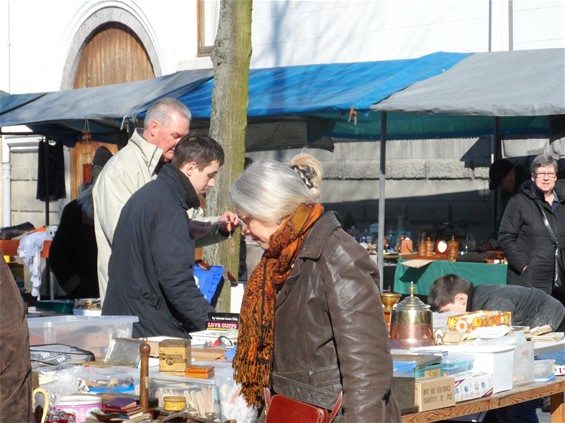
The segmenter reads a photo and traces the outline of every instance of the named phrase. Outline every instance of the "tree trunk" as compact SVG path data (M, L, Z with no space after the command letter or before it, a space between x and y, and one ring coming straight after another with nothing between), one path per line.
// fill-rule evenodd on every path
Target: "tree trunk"
M243 170L245 154L245 138L247 123L248 89L248 78L251 53L251 34L252 0L222 0L221 4L218 30L215 44L211 56L214 67L214 86L212 98L212 109L209 135L221 144L225 153L225 163L218 174L215 188L207 193L207 211L210 216L220 215L226 210L233 209L228 199L228 188ZM204 249L204 257L207 263L224 266L224 288L217 304L217 311L230 311L230 284L226 275L228 271L237 278L238 272L240 232L238 230L233 238Z

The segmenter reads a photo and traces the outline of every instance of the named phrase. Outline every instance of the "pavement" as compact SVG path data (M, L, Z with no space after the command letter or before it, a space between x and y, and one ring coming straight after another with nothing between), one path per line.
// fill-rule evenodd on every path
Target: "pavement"
M542 412L540 408L538 408L537 410L538 420L539 418L539 423L551 423L551 414L548 412Z

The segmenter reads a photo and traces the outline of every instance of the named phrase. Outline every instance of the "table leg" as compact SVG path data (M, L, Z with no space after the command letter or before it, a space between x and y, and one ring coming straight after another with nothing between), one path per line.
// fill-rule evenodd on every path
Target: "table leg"
M560 392L550 396L551 418L551 423L560 423L565 422L565 417L564 398L565 392Z

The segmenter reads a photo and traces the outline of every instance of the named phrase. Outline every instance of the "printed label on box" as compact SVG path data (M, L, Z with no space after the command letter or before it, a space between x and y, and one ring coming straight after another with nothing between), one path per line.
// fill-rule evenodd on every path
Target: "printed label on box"
M415 392L415 401L419 411L424 411L451 406L455 404L455 385L453 377L443 376L444 377L420 378L416 379Z
M458 402L489 396L493 394L493 388L492 375L484 372L480 373L465 372L454 376L455 380L455 401Z

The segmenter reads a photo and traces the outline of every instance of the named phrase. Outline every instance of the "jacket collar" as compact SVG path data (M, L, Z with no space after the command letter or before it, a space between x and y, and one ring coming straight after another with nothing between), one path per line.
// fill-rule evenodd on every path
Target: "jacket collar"
M314 225L304 242L302 249L299 255L300 258L316 259L320 257L322 250L326 241L336 229L340 228L341 226L333 212L325 212Z
M181 199L186 205L188 209L200 207L200 201L198 195L187 176L176 167L170 163L166 163L159 172L158 178L164 180L168 183L174 185L174 189L179 192Z
M140 149L142 153L143 159L145 160L146 166L150 169L152 173L157 173L156 170L157 166L160 164L163 153L163 150L153 144L149 143L142 135L142 128L137 128L133 133L130 139L130 141Z
M538 199L544 202L544 196L541 190L537 187L533 181L529 180L523 182L520 188L520 192L523 192L528 198L533 199ZM557 179L554 190L560 203L565 203L565 186L563 182Z
M471 286L467 295L469 295L467 297L466 312L470 312L473 311L473 306L472 308L474 294L475 292L475 287L471 282Z

